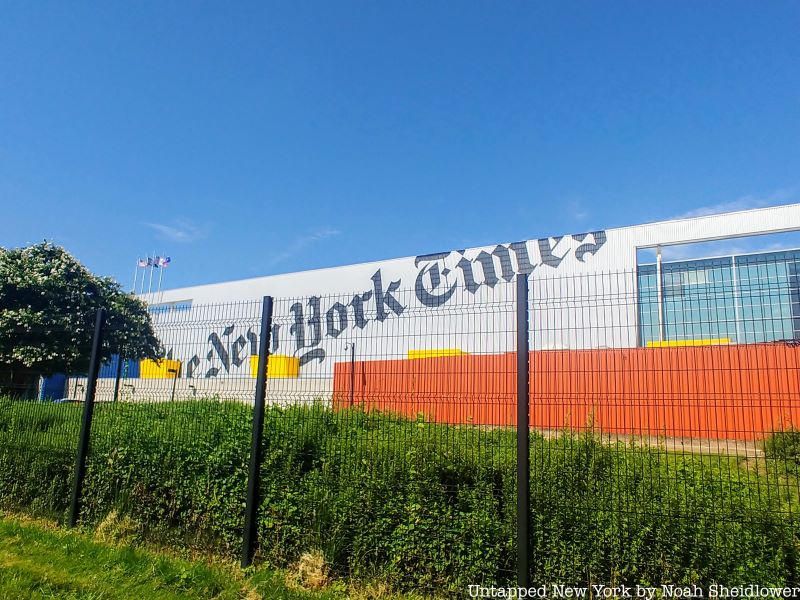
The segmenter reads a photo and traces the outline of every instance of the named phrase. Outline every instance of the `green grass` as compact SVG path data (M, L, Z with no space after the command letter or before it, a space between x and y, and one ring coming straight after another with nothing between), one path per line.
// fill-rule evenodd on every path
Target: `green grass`
M382 581L397 589L456 591L473 582L506 583L514 579L516 543L516 442L514 430L437 424L352 409L334 412L321 406L269 408L265 414L258 561L281 569L293 565L304 552L321 551L338 580ZM531 581L543 582L726 583L782 583L800 579L800 508L796 465L771 455L755 461L721 454L694 454L601 439L594 435L565 433L553 439L531 434ZM113 511L132 519L138 538L182 549L204 549L232 559L240 550L252 411L246 404L208 400L193 402L97 405L86 482L82 521L89 525L100 523ZM0 401L0 506L63 518L68 502L81 406Z
M86 533L61 530L46 522L25 520L4 515L0 519L0 598L17 599L34 598L83 599L87 600L145 598L155 600L217 598L221 600L234 598L289 600L331 600L347 597L343 590L326 590L315 592L287 588L283 572L264 569L254 570L246 574L231 564L214 564L183 559L127 545L114 546L98 542Z

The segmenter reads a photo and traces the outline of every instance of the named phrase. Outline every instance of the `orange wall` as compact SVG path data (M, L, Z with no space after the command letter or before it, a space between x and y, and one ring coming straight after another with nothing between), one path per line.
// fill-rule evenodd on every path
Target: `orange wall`
M531 425L539 429L585 428L590 421L601 431L624 434L648 434L695 438L756 439L765 433L790 426L800 427L800 347L777 343L727 346L531 352ZM353 396L355 404L414 417L420 412L436 422L494 425L514 425L516 420L516 354L469 355L411 360L363 361L355 363L356 376ZM350 364L346 362L335 365L334 384L334 407L350 405Z

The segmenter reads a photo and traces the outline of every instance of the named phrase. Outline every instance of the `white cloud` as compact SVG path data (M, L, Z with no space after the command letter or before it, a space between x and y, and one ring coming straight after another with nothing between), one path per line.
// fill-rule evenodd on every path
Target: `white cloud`
M567 204L568 209L572 218L577 221L583 221L589 217L589 212L580 200L569 200Z
M670 262L712 257L735 256L758 253L781 251L797 247L797 240L772 241L760 236L755 237L690 244L662 247L662 256L664 260ZM650 249L644 262L655 262L655 249Z
M793 199L797 196L797 187L791 188L783 188L765 196L746 195L730 201L705 206L697 208L673 217L675 219L697 217L758 208L782 204Z
M145 225L154 230L159 238L163 240L180 243L189 243L205 237L206 231L189 221L184 219L179 219L170 225L162 223L145 223Z
M708 244L700 247L696 244L669 246L662 248L662 256L665 261L672 261L689 260L711 256L726 256L746 254L751 251L747 246L733 242L719 242L708 248Z
M323 228L301 236L297 237L285 247L285 249L273 255L269 258L268 264L273 265L277 264L286 260L297 254L306 248L316 243L332 237L340 235L341 231L331 228Z

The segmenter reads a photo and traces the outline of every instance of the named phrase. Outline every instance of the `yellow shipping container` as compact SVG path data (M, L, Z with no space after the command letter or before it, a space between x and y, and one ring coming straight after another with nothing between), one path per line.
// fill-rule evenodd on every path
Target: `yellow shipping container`
M277 355L269 355L267 378L299 378L299 357ZM258 355L250 355L250 369L251 377L256 378L258 370Z
M163 359L159 361L155 361L150 359L144 359L140 361L140 378L147 379L172 379L180 376L181 360Z
M730 338L714 338L712 339L680 340L654 341L647 341L647 347L654 348L679 347L712 346L732 344Z
M408 350L408 359L412 360L416 359L433 358L452 356L457 356L469 354L458 348L445 348L443 349L413 350Z

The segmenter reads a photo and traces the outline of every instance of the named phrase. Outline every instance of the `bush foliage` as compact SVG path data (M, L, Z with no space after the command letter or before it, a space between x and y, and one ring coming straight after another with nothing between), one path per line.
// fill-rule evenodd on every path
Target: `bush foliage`
M470 582L501 583L514 580L516 499L515 433L509 430L437 425L355 410L335 412L316 407L268 408L265 421L261 495L259 559L280 567L291 564L307 551L321 550L334 576L385 581L396 587L462 591ZM635 583L783 583L798 580L797 482L780 478L761 467L743 464L730 457L678 454L659 449L603 443L593 436L565 434L550 440L531 434L531 582L546 583L630 582ZM240 551L252 411L246 404L209 402L97 405L84 498L83 519L97 524L113 509L139 523L144 536L180 546L208 547L235 557ZM6 506L64 513L68 501L81 406L0 401L0 503Z
M789 471L796 470L800 467L800 430L792 429L781 430L774 433L765 440L764 447L765 453L767 457L783 462L783 466Z

